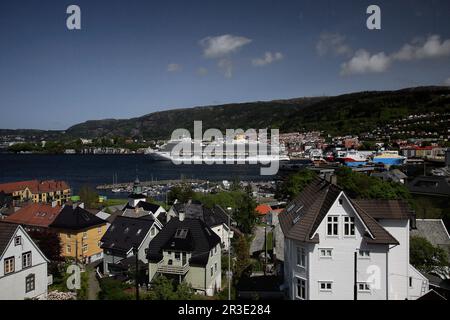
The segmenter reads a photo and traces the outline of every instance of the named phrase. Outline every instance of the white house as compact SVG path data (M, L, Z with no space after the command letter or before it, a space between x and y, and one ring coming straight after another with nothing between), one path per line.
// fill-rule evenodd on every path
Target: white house
M428 280L409 264L409 241L410 221L413 217L406 204L400 201L368 200L352 200L336 185L317 177L313 182L308 185L298 197L287 206L286 211L280 214L279 218L284 237L284 284L289 299L306 300L345 300L349 299L370 300L394 300L415 299L428 292Z
M48 260L22 227L18 225L6 223L0 223L0 300L46 299L47 295L48 279L47 268Z

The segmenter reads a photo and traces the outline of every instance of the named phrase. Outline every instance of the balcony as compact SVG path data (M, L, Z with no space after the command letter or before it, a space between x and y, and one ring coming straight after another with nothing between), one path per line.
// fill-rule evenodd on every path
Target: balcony
M170 265L166 264L163 260L158 263L158 265L157 272L161 273L168 274L184 275L188 272L190 267L188 263L187 263L183 266Z

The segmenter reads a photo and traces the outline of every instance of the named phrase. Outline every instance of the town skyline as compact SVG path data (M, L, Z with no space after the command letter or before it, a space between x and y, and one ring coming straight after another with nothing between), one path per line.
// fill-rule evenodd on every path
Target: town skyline
M68 1L35 4L23 0L20 5L12 2L0 4L1 30L10 30L0 46L2 52L0 84L5 90L0 101L3 112L0 128L7 129L24 128L62 130L87 120L108 118L123 119L137 117L158 111L191 107L317 96L333 96L346 93L364 91L394 90L410 87L449 84L450 71L441 66L450 56L450 34L445 14L450 8L446 1L435 1L430 5L424 1L415 1L414 6L405 1L380 2L382 30L368 30L366 24L368 3L364 2L355 5L347 1L338 5L323 1L313 3L286 1L281 6L272 1L258 2L258 10L255 14L255 3L232 3L210 5L202 0L186 4L177 1L149 4L137 0L126 6L116 1L96 2L78 1L82 16L82 29L69 31L65 24ZM19 118L14 110L24 110Z

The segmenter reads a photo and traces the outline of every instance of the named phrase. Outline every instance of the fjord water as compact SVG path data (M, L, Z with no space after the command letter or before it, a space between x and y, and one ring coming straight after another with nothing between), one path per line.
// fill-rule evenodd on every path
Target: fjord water
M213 181L240 179L245 180L268 180L274 177L260 175L260 165L175 165L171 162L153 161L144 155L49 155L27 154L0 154L0 183L14 181L36 179L40 180L55 179L67 181L72 188L74 193L78 192L79 188L84 185L95 187L101 184L109 184L113 182L113 175L117 176L117 182L133 182L137 173L141 181L176 179L185 178L190 179L201 179ZM110 196L114 196L110 193L101 191L101 193Z

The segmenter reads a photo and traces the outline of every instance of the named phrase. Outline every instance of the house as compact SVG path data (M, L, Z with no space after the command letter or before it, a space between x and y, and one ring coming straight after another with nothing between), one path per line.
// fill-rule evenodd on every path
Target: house
M434 196L441 197L450 197L450 178L443 176L417 176L412 181L407 184L409 191L414 194Z
M305 300L346 300L355 298L361 300L392 300L415 299L428 292L428 280L409 264L409 247L410 221L414 219L414 214L409 209L407 203L400 201L368 200L356 200L349 198L345 192L335 184L317 177L287 206L286 211L280 214L279 218L285 241L284 246L284 286L290 299Z
M372 174L372 176L377 177L385 181L390 181L403 184L407 181L408 176L398 169L393 169L395 170L380 172L376 172Z
M27 231L45 228L45 229L49 227L60 213L61 207L53 204L35 203L30 203L4 219L5 221L22 225Z
M0 222L0 300L46 299L47 295L48 280L47 267L49 261L47 259L38 247L29 236L22 226L15 224Z
M67 183L63 181L48 180L46 181L31 180L29 181L24 181L0 184L0 191L1 191L12 196L14 201L22 202L25 201L30 200L34 202L48 203L55 202L59 205L61 205L70 199L71 194L71 190Z
M103 250L103 274L114 274L115 269L121 269L116 266L123 260L137 255L132 249L137 248L138 252L138 259L147 265L146 251L150 242L158 233L162 228L162 224L156 219L152 217L131 218L124 216L118 216L111 225L101 239L101 247Z
M60 236L62 247L62 257L73 258L85 263L90 263L101 259L103 255L103 251L100 247L100 241L106 231L107 222L97 217L85 209L83 204L65 205L58 215L49 227L57 232Z
M161 231L155 237L150 244L147 254L147 258L149 263L149 281L151 284L158 275L162 275L180 282L184 281L191 285L196 292L211 296L217 291L221 289L221 253L220 238L206 224L202 219L184 218L182 214L179 218L171 218Z
M223 250L227 251L229 247L229 242L233 237L234 233L229 224L229 219L231 223L231 218L229 218L229 214L222 208L218 205L216 205L212 208L208 208L199 202L190 201L185 204L179 203L175 203L170 209L167 214L167 218L184 216L184 218L199 219L203 221L215 233L220 237L222 248Z
M440 247L446 251L450 260L450 237L448 232L442 220L440 219L416 219L416 228L411 231L411 236L416 236L421 237L426 239L435 246Z

